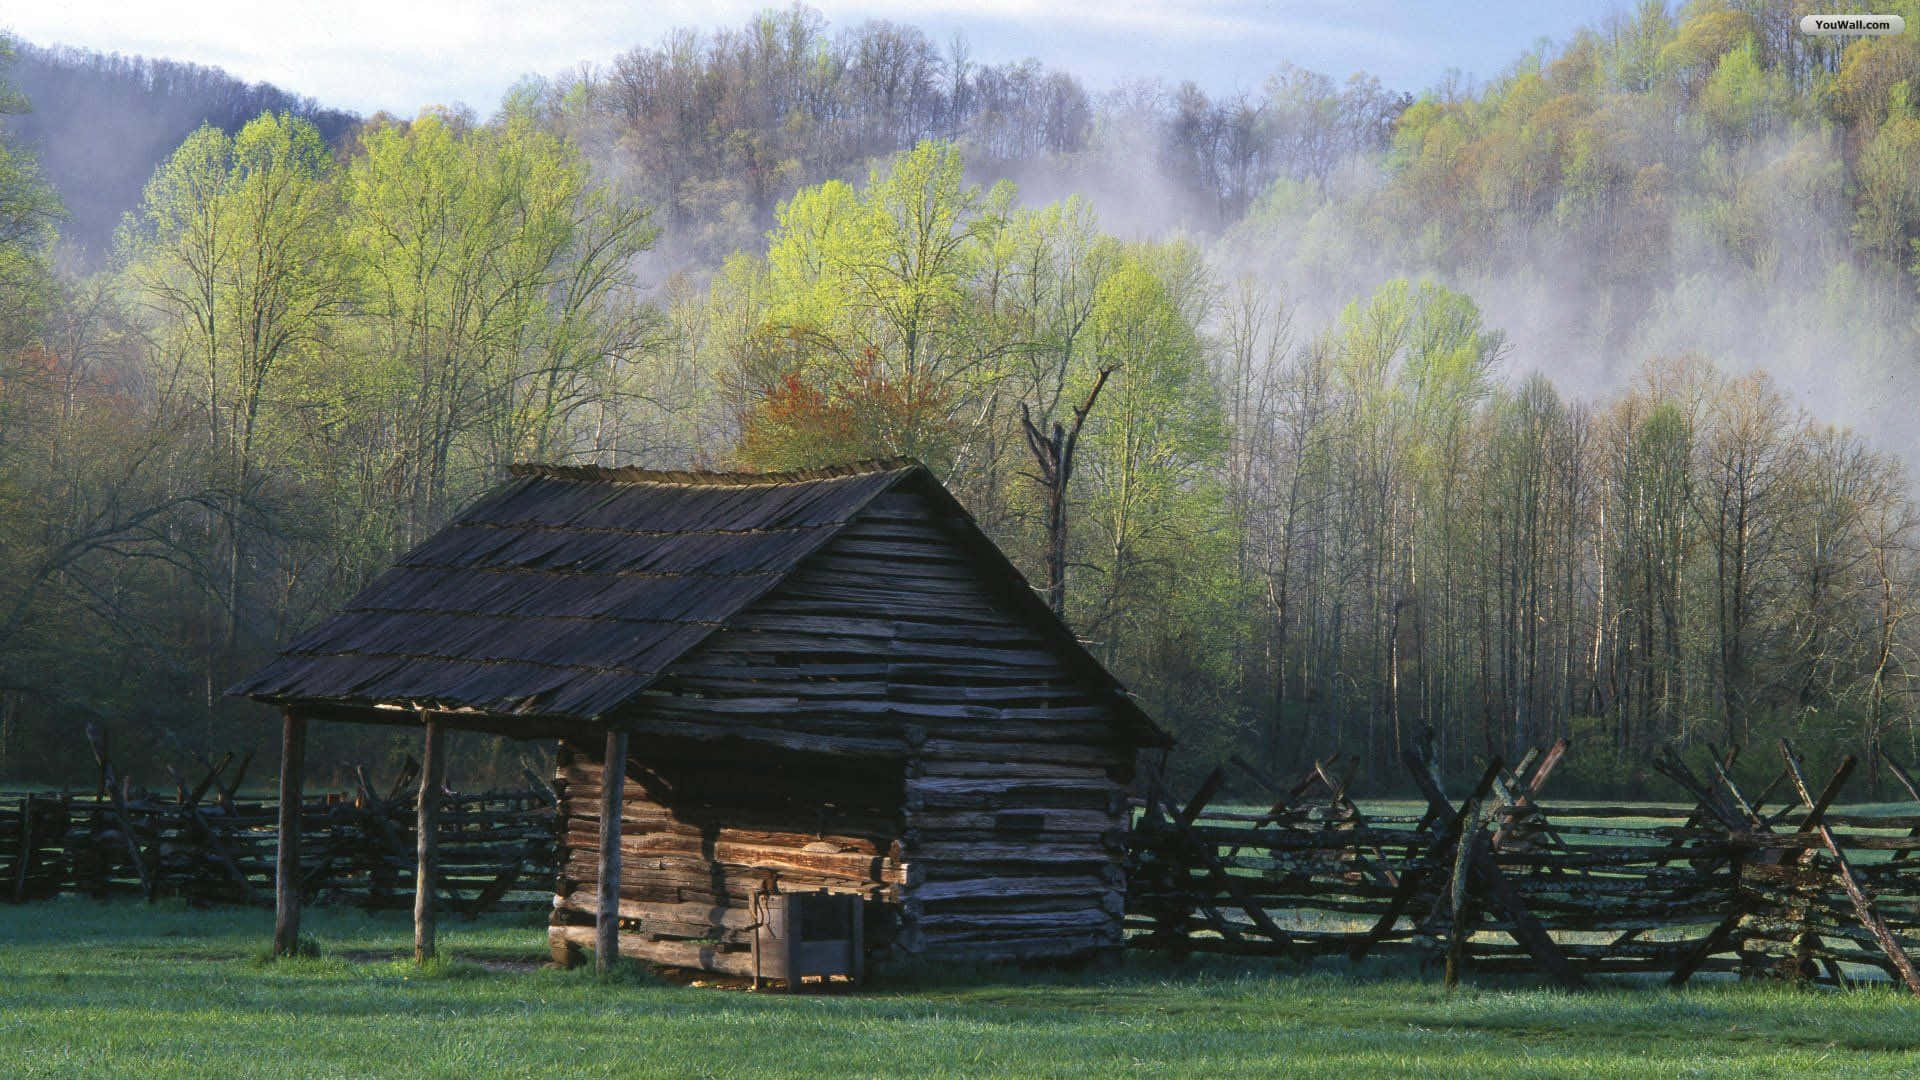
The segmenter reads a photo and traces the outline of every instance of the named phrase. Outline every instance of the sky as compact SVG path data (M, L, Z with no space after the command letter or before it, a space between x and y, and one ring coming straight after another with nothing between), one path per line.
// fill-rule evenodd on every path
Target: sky
M221 0L0 0L0 29L37 45L59 44L196 62L365 114L380 110L408 116L427 105L466 104L485 114L522 75L553 75L587 62L601 65L636 45L652 45L673 27L734 27L769 4L755 0L586 0L336 0L324 4ZM1129 78L1191 79L1212 93L1254 90L1283 60L1338 77L1365 70L1393 88L1419 92L1455 70L1479 80L1491 78L1542 38L1559 41L1621 7L1625 0L1357 0L1350 2L1151 0L815 0L833 30L875 18L914 23L943 45L956 33L964 36L974 61L992 63L1033 58L1077 74L1097 91Z

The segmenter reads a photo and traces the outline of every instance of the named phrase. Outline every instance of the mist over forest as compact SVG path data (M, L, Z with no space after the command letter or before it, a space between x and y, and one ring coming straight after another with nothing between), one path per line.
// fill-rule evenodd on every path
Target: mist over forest
M523 80L501 101L363 118L185 61L110 57L13 41L0 80L0 782L89 783L84 726L111 730L119 760L156 787L168 764L269 744L270 717L222 692L521 461L778 470L895 454L926 460L1036 585L1045 583L1045 497L1023 427L1087 418L1068 503L1066 619L1180 741L1176 769L1199 770L1233 752L1275 770L1350 751L1391 784L1395 754L1430 728L1448 768L1570 736L1567 788L1644 795L1660 744L1732 746L1782 734L1828 752L1920 749L1914 405L1920 385L1920 37L1804 37L1804 0L1655 0L1514 60L1498 78L1398 93L1371 77L1278 66L1260 90L1225 97L1159 82L1090 89L1057 56L993 66L902 22L835 25L803 6L637 46L607 66ZM323 781L403 758L405 736L324 724L312 752ZM456 784L518 777L514 746L478 740L456 750ZM1889 6L1920 26L1920 2Z

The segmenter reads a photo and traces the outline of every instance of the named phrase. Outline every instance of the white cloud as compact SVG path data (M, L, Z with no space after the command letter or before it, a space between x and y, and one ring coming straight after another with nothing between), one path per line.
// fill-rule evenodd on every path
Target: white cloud
M249 3L242 0L46 0L0 12L0 25L30 41L191 60L367 113L380 107L407 114L423 105L463 101L484 112L522 74L553 74L584 62L603 63L635 45L652 44L673 27L733 27L779 0L580 0L564 3L505 0L345 0L326 4ZM1048 63L1085 74L1190 77L1212 87L1244 84L1285 59L1338 74L1365 68L1398 85L1418 85L1439 74L1438 56L1470 69L1461 51L1481 44L1502 63L1530 43L1533 31L1513 28L1514 41L1482 42L1463 29L1444 43L1435 36L1472 20L1501 27L1502 11L1527 10L1526 0L1485 0L1473 10L1369 0L1340 5L1289 0L853 0L816 3L835 28L875 17L923 24L938 41L957 29L968 37L979 60L996 61L1036 56ZM1572 27L1597 0L1583 0L1550 17L1529 11L1533 24L1546 19Z
M0 15L0 25L30 42L69 44L103 51L162 56L219 66L241 78L264 81L364 111L384 107L407 111L419 105L461 99L484 109L516 78L528 72L551 73L585 60L604 60L633 45L652 40L674 25L738 22L759 5L744 1L703 4L670 0L641 6L604 0L543 6L492 0L459 4L445 0L346 0L332 4L268 5L229 0L168 0L126 5L95 0L40 4Z

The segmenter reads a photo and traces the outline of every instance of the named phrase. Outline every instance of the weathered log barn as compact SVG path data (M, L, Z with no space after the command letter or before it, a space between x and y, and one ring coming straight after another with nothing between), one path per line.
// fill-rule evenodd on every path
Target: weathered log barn
M443 767L437 732L446 727L557 741L563 836L550 934L557 958L576 960L582 946L665 964L779 977L803 965L784 940L772 956L767 935L799 940L797 896L850 896L854 960L922 956L986 961L1084 956L1121 944L1126 794L1138 751L1167 740L926 468L900 460L783 474L666 472L621 468L523 466L235 691L281 707L286 717L285 749L295 794L307 718L424 725L430 775ZM282 866L298 866L298 837L283 838ZM432 952L431 895L424 898L426 953ZM432 881L424 842L420 881Z

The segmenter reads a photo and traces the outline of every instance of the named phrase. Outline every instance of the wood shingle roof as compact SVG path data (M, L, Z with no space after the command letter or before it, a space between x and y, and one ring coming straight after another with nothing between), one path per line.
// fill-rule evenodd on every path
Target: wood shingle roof
M280 705L391 706L584 721L603 720L651 686L680 658L789 576L882 494L909 483L940 500L962 520L980 573L1010 578L1021 607L1115 703L1133 729L1158 732L922 465L896 459L790 473L713 473L568 466L515 466L510 481L476 501L328 618L287 645L279 657L229 692Z

